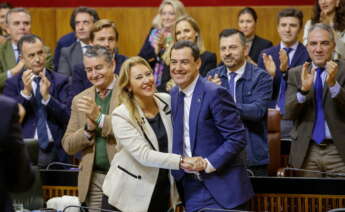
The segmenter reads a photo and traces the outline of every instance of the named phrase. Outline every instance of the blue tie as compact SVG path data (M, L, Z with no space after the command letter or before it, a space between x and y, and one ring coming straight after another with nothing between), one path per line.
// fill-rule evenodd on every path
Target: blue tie
M235 78L237 74L238 73L232 72L230 72L229 87L230 94L231 94L234 100L235 100Z
M173 129L173 152L177 154L183 154L183 146L184 126L184 99L185 95L181 90L178 95L176 111L176 115L174 116Z
M315 114L315 118L312 136L312 139L318 144L320 144L325 138L325 123L324 110L322 97L323 93L323 88L321 76L322 72L326 69L322 68L316 68L317 74L314 86L315 97L316 107Z
M40 82L41 78L39 77L35 77L34 80L36 82L37 88L36 86L35 99L36 104L37 120L37 129L38 139L38 143L41 149L47 149L49 142L46 123L47 123L47 115L45 107L42 103L42 97L40 91Z
M283 75L281 75L280 86L280 90L278 98L278 106L280 109L280 114L283 115L285 114L285 97L286 87L287 89L285 78L284 80ZM289 54L292 50L292 48L285 48L283 49L287 52L288 60L288 66L290 65L290 61Z

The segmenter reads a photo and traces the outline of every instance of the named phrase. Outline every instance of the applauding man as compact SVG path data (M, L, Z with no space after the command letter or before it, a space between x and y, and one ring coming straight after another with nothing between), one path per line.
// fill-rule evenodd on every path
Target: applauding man
M19 74L7 80L5 84L4 94L17 100L17 102L23 105L26 111L26 115L22 123L24 139L33 139L38 140L39 148L38 165L43 168L53 161L67 161L68 157L64 152L61 146L61 140L69 117L66 105L68 79L64 76L54 72L45 68L45 60L47 55L44 50L44 46L42 41L37 35L25 35L18 41L18 47L20 51L20 57L26 68Z
M286 116L290 119L294 120L294 130L291 134L295 141L292 144L290 154L290 164L297 168L301 168L316 171L339 173L345 173L345 146L343 141L345 137L345 114L344 110L345 100L345 62L341 60L337 62L331 60L335 47L335 43L333 31L330 26L323 24L316 24L309 29L307 47L308 52L312 60L312 63L304 63L304 65L292 69L289 75L287 95ZM322 174L313 172L304 172L302 176L309 176L318 177Z
M201 64L199 48L190 41L179 41L173 45L171 53L170 73L177 86L171 90L172 106L173 132L173 152L187 156L201 156L205 161L198 164L204 164L203 171L197 172L172 171L173 176L183 189L180 193L183 194L183 199L185 206L187 212L197 211L203 208L232 209L245 209L246 203L251 197L253 193L252 187L243 164L242 152L246 145L246 131L242 122L240 119L240 115L230 95L226 89L208 81L199 76L199 68Z

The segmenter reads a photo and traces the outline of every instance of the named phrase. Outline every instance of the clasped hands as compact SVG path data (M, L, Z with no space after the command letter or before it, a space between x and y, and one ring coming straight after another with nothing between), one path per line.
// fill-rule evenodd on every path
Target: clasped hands
M207 165L207 161L201 157L185 157L181 160L180 167L186 171L202 171L206 169Z

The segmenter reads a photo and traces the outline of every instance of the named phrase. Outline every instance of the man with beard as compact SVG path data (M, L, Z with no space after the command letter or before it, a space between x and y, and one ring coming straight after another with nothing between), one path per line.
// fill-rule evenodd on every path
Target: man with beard
M246 41L243 33L235 29L226 29L220 33L219 37L220 41L220 53L222 61L225 64L210 71L207 76L209 80L221 85L227 89L233 98L240 112L240 115L243 122L248 131L249 139L246 147L247 157L247 161L249 168L253 171L255 175L267 175L267 165L269 161L267 138L267 111L268 105L272 92L272 79L264 70L246 61L247 52L246 49Z

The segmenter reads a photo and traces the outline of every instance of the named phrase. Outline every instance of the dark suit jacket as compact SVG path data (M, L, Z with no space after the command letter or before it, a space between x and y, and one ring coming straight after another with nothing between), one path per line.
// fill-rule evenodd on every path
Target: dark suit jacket
M296 95L297 91L301 86L301 72L302 66L299 66L289 71L288 88L286 98L286 117L289 119L294 120L294 128L290 135L294 140L291 146L289 161L293 167L301 168L308 151L310 141L312 136L312 132L315 119L315 108L314 89L310 90L306 97L306 101L302 104L298 103ZM323 93L323 104L325 112L325 117L334 143L340 155L345 162L345 145L344 141L345 135L345 79L345 61L341 60L338 62L339 68L336 77L336 81L340 84L341 89L338 95L332 98L327 83L324 84Z
M55 71L59 70L58 69L59 62L61 51L62 48L67 47L74 43L76 41L76 37L74 32L71 32L63 36L58 40L57 45L55 49L54 58L54 63Z
M78 64L81 64L83 60L83 54L80 42L78 41L76 41L68 47L65 47L61 49L61 55L59 61L58 69L57 71L67 76L72 76L73 67Z
M269 74L260 68L252 64L247 62L245 68L245 70L241 78L236 82L236 105L239 110L241 118L248 130L249 137L246 149L248 161L248 165L251 166L265 165L269 163L269 156L267 140L267 109L272 93L272 80ZM229 90L228 71L224 65L210 71L207 75L213 77L216 73L221 79L221 85Z
M271 41L267 40L256 35L255 36L252 43L249 53L250 58L256 63L258 62L259 56L261 51L265 49L269 48L273 45Z
M34 175L30 166L30 160L25 146L22 140L21 133L21 128L18 119L18 107L15 101L7 97L0 96L0 111L4 111L3 112L0 124L0 170L1 168L0 177L0 211L5 212L13 212L12 202L7 192L20 192L29 189L34 180Z
M268 55L271 55L275 64L277 69L276 72L275 76L273 80L273 87L272 100L271 107L275 107L277 99L279 94L281 77L282 73L280 70L280 62L279 58L280 44L267 49L263 50L260 55L258 62L258 66L263 69L265 70L264 64L263 61L262 54L265 53ZM302 43L298 43L297 49L292 60L290 64L290 68L291 68L304 64L304 62L309 60L309 56L307 51L305 47Z
M51 84L49 91L51 98L47 106L46 105L47 113L47 120L50 131L51 129L52 136L54 140L54 145L58 151L58 155L61 162L67 160L67 156L63 150L61 144L61 140L66 128L69 119L69 115L66 102L68 97L68 78L58 73L52 71L46 70L46 75ZM11 78L6 81L4 92L4 95L14 98L17 102L22 104L26 110L26 114L25 118L22 123L23 133L23 138L33 138L35 133L37 118L35 109L36 105L34 99L28 100L23 97L20 93L23 88L22 76L23 72Z
M230 95L225 88L212 83L201 77L199 77L195 88L193 94L190 113L189 128L192 155L207 158L217 171L208 174L200 173L204 184L217 202L225 208L233 208L249 200L254 195L252 186L243 164L243 157L242 152L246 145L246 131L240 118L240 115ZM175 86L171 92L173 128L180 121L176 119L177 101L179 89ZM183 154L183 141L175 142L174 139L173 148L173 153ZM178 182L185 176L183 170L174 171L173 169L172 174Z
M72 82L70 86L69 93L69 97L71 102L73 98L73 97L81 92L87 88L91 87L92 85L90 81L88 80L84 69L84 65L82 63L75 66L72 73ZM118 54L115 54L115 58L116 66L114 72L114 73L118 75L120 74L120 70L123 63L127 58L126 56Z

